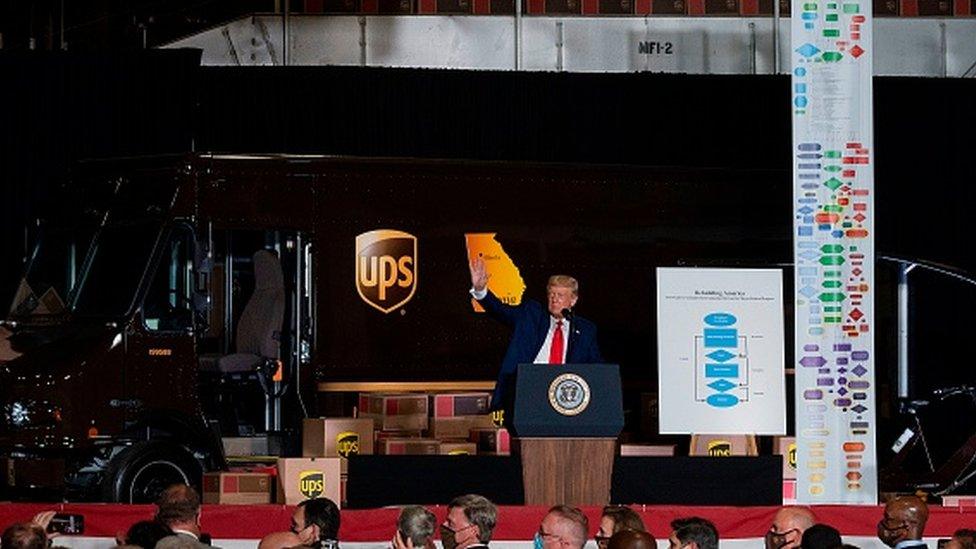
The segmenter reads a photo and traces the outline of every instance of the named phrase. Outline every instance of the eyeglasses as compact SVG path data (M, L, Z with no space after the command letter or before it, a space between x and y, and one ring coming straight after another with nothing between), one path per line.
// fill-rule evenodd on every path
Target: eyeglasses
M471 524L456 529L452 528L445 522L441 526L441 528L453 533L457 533L472 528L476 526L475 524Z
M557 543L563 547L572 547L575 545L573 540L568 540L554 533L546 533L540 526L540 528L536 535L539 537L543 544L550 544Z

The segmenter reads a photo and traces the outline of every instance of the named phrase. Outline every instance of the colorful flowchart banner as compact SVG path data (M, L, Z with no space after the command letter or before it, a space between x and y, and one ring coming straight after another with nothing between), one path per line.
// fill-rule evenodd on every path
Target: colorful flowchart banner
M660 432L672 434L692 433L709 434L758 434L781 435L786 433L784 365L784 336L782 271L777 269L733 269L657 268L657 283L659 403Z
M872 32L872 4L866 0L801 0L792 3L791 107L793 111L794 208L796 421L798 501L809 503L877 503L877 470L875 434L874 296Z

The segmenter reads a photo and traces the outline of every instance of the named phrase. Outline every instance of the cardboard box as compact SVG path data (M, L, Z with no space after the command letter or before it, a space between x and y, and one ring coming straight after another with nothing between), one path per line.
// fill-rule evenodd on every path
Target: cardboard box
M504 428L479 428L470 430L470 441L476 443L479 454L510 455L511 451L511 442L509 432Z
M947 495L942 497L942 506L947 507L976 507L976 496L970 495Z
M758 456L755 435L692 435L689 453L693 456L723 457L730 456Z
M278 486L276 502L280 504L295 505L304 500L320 497L326 497L341 506L341 464L342 458L334 457L313 457L309 458L282 458L278 460Z
M430 404L431 416L437 418L464 416L481 416L489 413L489 409L491 394L486 392L439 394L430 396Z
M361 418L372 419L375 430L390 431L424 431L428 429L429 422L426 413L419 414L403 414L393 415L371 414L360 414Z
M620 444L620 455L624 457L669 456L675 456L675 445L660 445L638 444Z
M440 445L440 441L431 439L415 438L388 438L380 441L378 447L378 453L389 455L435 455L439 453Z
M792 505L797 503L796 496L796 490L797 480L784 479L783 484L783 505Z
M303 457L338 457L347 458L353 455L373 455L374 428L373 420L368 418L310 418L303 421Z
M796 448L795 437L774 437L774 453L783 456L783 479L796 479Z
M440 441L439 452L442 455L477 455L477 446L474 442L454 441Z
M202 485L203 489L202 502L208 504L266 504L271 503L271 475L265 473L243 472L215 472L204 474Z
M380 393L361 393L359 399L359 409L360 415L367 414L388 416L422 414L426 416L428 412L428 395L415 393L398 394Z
M424 438L422 431L378 431L374 431L374 449L379 447L380 442L383 440L393 438Z
M475 416L431 418L429 425L428 433L429 437L441 440L448 439L461 439L468 440L471 429L488 428L493 428L494 424L490 415Z

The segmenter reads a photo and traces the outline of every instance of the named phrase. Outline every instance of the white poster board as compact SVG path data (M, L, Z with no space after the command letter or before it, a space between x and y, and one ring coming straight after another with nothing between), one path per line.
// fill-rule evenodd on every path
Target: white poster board
M660 433L665 434L699 433L718 434L786 434L782 273L779 269L737 269L657 268L657 306Z

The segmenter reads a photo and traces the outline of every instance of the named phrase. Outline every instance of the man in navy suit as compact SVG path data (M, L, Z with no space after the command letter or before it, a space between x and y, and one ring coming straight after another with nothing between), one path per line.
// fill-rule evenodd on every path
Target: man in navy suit
M525 299L518 306L511 306L503 303L487 289L488 277L483 259L479 257L470 263L472 286L470 292L487 313L513 328L513 336L505 355L495 388L491 406L493 410L509 409L514 398L515 377L518 364L525 363L563 364L568 363L599 363L603 361L598 345L596 327L591 321L571 313L578 299L578 282L570 276L558 275L550 277L547 287L548 298L546 308L536 301Z

